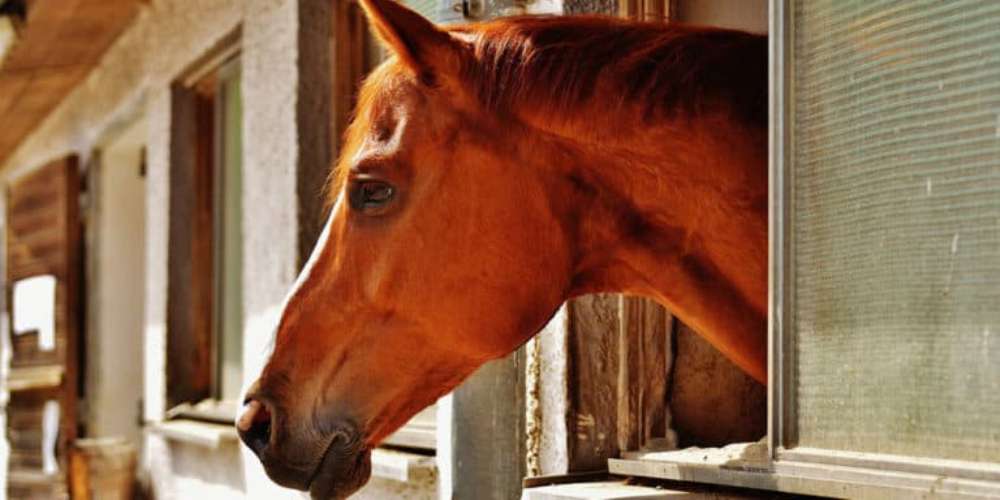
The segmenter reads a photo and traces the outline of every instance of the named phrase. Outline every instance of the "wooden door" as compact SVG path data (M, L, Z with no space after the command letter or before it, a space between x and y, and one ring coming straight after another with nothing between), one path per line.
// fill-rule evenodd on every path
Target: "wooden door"
M8 436L11 446L8 492L11 498L64 498L67 448L77 436L78 373L80 324L80 294L82 242L78 203L80 184L77 157L71 156L53 162L8 186L7 194L6 265L6 295L8 312L11 318L10 341L13 350L9 383L11 395L8 407Z

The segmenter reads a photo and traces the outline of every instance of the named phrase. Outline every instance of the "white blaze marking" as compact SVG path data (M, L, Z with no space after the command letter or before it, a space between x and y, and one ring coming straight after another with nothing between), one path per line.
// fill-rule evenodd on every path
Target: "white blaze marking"
M289 292L286 296L279 309L278 320L279 324L275 324L270 335L269 341L265 344L263 356L269 361L274 349L278 327L282 316L288 305L299 289L303 287L305 283L315 270L319 259L328 242L333 218L338 212L343 199L343 192L341 192L336 201L324 226L324 228L314 246L311 255L296 279Z

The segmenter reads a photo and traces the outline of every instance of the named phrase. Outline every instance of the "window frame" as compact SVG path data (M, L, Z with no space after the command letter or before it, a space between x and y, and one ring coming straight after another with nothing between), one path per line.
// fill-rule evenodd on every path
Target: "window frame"
M242 353L242 303L239 314L241 324L237 330L240 338L227 343L222 320L223 310L222 283L224 242L225 236L221 226L224 221L225 158L226 84L241 77L240 29L228 35L181 74L172 86L171 169L185 179L177 185L171 184L171 190L187 190L181 194L170 194L179 201L187 200L195 205L190 214L196 222L171 221L169 250L197 261L198 270L207 265L211 276L197 283L198 292L182 291L193 288L182 276L171 274L168 278L168 298L188 302L198 297L208 303L204 318L186 321L172 316L177 313L168 310L167 359L168 379L173 377L167 388L168 408L162 417L167 420L186 419L218 424L232 425L239 405L238 396L223 394L223 385L242 387L242 379L224 385L222 379L224 345L238 344ZM207 364L206 368L190 371L178 358L185 349L194 349ZM184 217L172 208L169 218ZM197 245L197 239L208 237L209 243ZM188 232L178 241L173 237L183 231ZM242 262L237 272L242 280ZM242 118L237 132L242 134ZM193 243L199 248L184 248ZM175 286L169 283L173 280L180 281ZM191 226L187 229L177 229L181 226ZM238 249L242 256L242 242Z
M794 88L792 82L794 67L792 13L792 0L769 0L770 114L769 119L769 202L768 434L762 442L746 445L745 452L738 460L730 460L723 449L703 450L706 459L718 451L720 460L702 464L702 451L696 459L677 452L647 453L627 453L624 458L608 460L611 473L803 494L842 497L864 496L890 498L910 498L915 495L928 494L951 498L1000 496L1000 464L800 447L796 446L794 383L793 334L790 320L794 305L793 230L790 214L795 213L792 201L794 145L789 132L793 117Z
M769 426L768 433L769 455L776 462L831 465L950 477L957 479L984 480L998 482L991 494L1000 494L1000 464L813 448L796 446L794 382L794 361L792 314L794 310L794 230L791 215L795 211L792 193L794 182L794 144L787 125L793 123L794 103L793 95L794 53L792 39L794 35L793 18L794 12L791 0L770 0L771 113L770 134L771 159L769 169L771 199L769 218L770 275L769 298Z
M239 399L242 385L242 355L243 333L242 277L243 259L242 202L238 207L235 241L230 241L226 222L232 222L227 214L229 190L234 189L233 180L228 177L230 166L226 155L230 130L226 126L230 123L229 94L228 85L234 81L239 89L242 70L241 60L238 53L226 59L214 69L213 114L213 191L212 195L213 223L213 264L212 357L213 364L211 385L211 397L217 401L229 403ZM238 321L234 331L227 323L226 296L235 292L228 285L231 277L227 275L226 261L231 255L231 251L238 254L235 273L237 299L236 304ZM228 380L225 366L226 350L238 346L239 374L235 380ZM242 157L237 165L239 186L235 186L237 199L242 195ZM242 156L242 101L239 105L238 128L240 147L238 154ZM226 394L227 390L235 388L235 394ZM236 97L242 100L242 89ZM235 243L235 248L227 247L231 243Z

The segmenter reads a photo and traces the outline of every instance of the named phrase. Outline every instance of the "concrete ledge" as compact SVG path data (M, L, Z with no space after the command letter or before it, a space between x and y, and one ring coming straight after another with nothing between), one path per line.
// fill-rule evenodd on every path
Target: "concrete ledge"
M372 453L371 459L372 465L372 476L402 482L422 481L436 475L437 470L435 457L381 448L376 448Z
M437 472L435 457L381 448L372 451L372 476L405 483L433 478ZM239 439L236 430L232 426L185 419L178 419L153 424L149 430L170 440L216 449L225 443L238 443Z
M233 426L209 423L190 420L173 420L154 424L150 430L168 439L206 447L212 449L217 449L224 443L238 443L238 434Z
M706 493L663 489L650 486L631 485L627 484L622 480L617 481L606 481L563 484L524 489L522 500L619 500L632 499L655 500L706 499L729 498Z

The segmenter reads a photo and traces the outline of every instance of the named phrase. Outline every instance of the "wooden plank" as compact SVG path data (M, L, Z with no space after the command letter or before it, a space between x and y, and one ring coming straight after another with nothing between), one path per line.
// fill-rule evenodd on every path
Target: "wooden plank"
M9 409L10 426L15 446L12 452L11 469L41 467L41 409L49 399L59 402L60 413L56 455L64 472L67 445L74 440L77 432L78 350L80 332L80 280L82 244L78 201L80 182L76 156L71 156L51 163L8 186L8 199L13 201L7 208L6 242L8 257L5 294L9 309L13 284L18 280L41 274L53 274L57 279L55 301L55 348L51 351L38 350L37 331L12 336L12 382L16 392L12 393ZM64 476L49 476L57 484L51 485L50 492L60 490ZM12 481L9 492L20 491Z
M625 451L656 447L673 446L675 440L671 431L667 408L669 379L671 368L671 336L674 322L670 313L650 300L616 295L592 295L575 299L568 304L570 333L568 359L569 369L570 415L567 423L569 472L582 472L606 469L607 459L618 456Z
M18 370L27 367L45 367L62 369L61 362L66 349L65 338L57 333L55 340L55 349L48 351L38 349L38 332L29 332L13 336L11 344L12 348L12 354L11 367ZM57 321L55 326L58 333L60 329L61 322Z
M52 476L33 471L12 470L7 479L8 487L8 498L20 500L55 500L68 498L65 485Z
M678 435L680 446L723 446L731 443L756 441L766 434L767 416L767 388L749 377L687 325L680 323L676 335L676 351L670 389L670 413L672 417L672 424Z
M676 0L619 0L618 5L618 15L629 19L653 21L667 21L675 18L677 11Z
M168 406L205 399L211 396L212 354L212 307L213 289L212 266L212 165L212 121L210 103L189 88L178 85L173 88L171 131L171 168L169 198L168 300L167 311L167 394Z
M65 369L61 366L51 364L37 367L12 368L8 374L7 387L9 391L14 392L43 389L57 388L62 384Z
M670 416L667 408L668 380L671 370L672 355L670 345L674 319L668 311L651 300L637 297L621 297L621 323L619 338L618 411L618 450L632 450L654 448L673 448L677 443L670 426Z
M18 184L18 190L10 193L11 198L8 202L8 210L13 214L21 214L24 212L33 212L44 207L50 207L53 199L63 195L58 184L54 184L45 180L44 177L40 180L32 176L27 180Z
M568 472L586 472L606 469L606 459L619 454L618 437L618 377L621 360L619 355L620 305L619 295L585 295L567 303L569 336L567 349L569 412L567 419L567 438Z
M21 233L14 232L15 228L13 226L9 244L16 247L24 247L27 251L27 257L33 259L43 259L57 265L63 256L61 252L55 255L51 255L51 259L45 259L38 254L51 254L53 249L60 250L66 245L65 234L62 221L54 219L55 224L49 224L32 231ZM16 218L17 214L11 214Z
M12 231L16 234L27 233L33 228L52 226L58 224L60 215L55 207L50 204L45 204L20 216L15 216L14 220L10 221ZM12 210L13 214L18 211Z
M326 184L330 177L338 147L337 116L333 112L337 105L337 83L342 79L349 80L360 79L364 74L335 74L335 60L340 60L336 54L338 36L345 33L339 29L344 27L338 16L348 2L319 2L299 1L299 41L298 66L299 76L296 128L300 146L296 174L296 191L298 238L298 265L300 269L308 260L326 222L327 196ZM361 53L363 46L341 47L351 53ZM316 85L317 82L328 82L328 85Z
M8 420L8 435L11 453L10 469L41 469L43 462L43 435L42 424L45 405L47 401L59 398L62 391L58 390L38 391L28 393L20 392L13 394L7 407Z
M356 0L337 1L333 13L334 17L331 41L332 85L334 126L332 130L332 143L338 146L345 132L355 105L359 88L364 77L372 67L374 61L369 61L367 48L370 38L364 16Z

